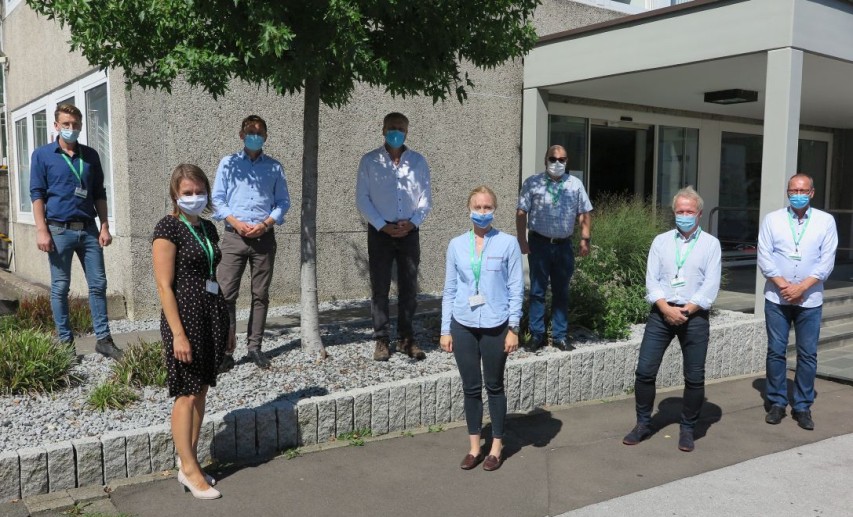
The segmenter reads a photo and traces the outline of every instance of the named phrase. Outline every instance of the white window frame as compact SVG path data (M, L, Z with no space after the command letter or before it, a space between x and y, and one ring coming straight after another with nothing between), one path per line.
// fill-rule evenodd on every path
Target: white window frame
M83 114L84 131L80 133L78 141L83 144L87 144L87 137L85 129L87 109L85 92L103 84L107 84L107 104L111 107L111 98L108 77L105 71L97 71L78 80L71 84L56 90L12 112L9 123L12 129L11 134L10 150L14 149L16 154L15 159L10 161L10 167L14 166L15 170L14 179L14 190L16 198L22 196L19 183L20 176L17 172L17 166L19 158L17 154L17 135L15 131L15 123L23 118L27 118L28 144L28 151L30 155L34 150L34 135L33 114L46 110L48 129L48 142L54 142L58 133L53 129L52 119L56 104L61 101L73 96L75 104ZM32 209L23 212L20 207L22 199L17 199L15 206L16 222L31 225L35 224ZM110 170L110 188L107 194L108 198L113 199L115 182L114 171ZM108 219L113 235L117 230L115 220L115 205L113 212ZM112 156L112 139L110 139L110 163L113 163ZM112 130L111 108L108 114L109 125ZM25 157L28 161L31 157Z
M4 16L8 16L22 1L23 0L4 0L5 6Z

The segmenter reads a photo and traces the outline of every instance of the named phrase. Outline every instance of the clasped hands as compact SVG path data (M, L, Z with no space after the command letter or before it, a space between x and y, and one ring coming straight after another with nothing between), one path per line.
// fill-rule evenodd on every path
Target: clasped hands
M796 305L802 303L803 299L803 295L806 289L806 287L801 283L797 284L789 283L779 287L782 298L788 303Z
M245 223L238 220L231 225L240 236L247 238L257 238L263 235L267 230L267 226L262 223L255 224Z
M380 231L384 232L393 238L401 238L406 236L417 227L408 220L401 220L394 223L388 223L383 226Z

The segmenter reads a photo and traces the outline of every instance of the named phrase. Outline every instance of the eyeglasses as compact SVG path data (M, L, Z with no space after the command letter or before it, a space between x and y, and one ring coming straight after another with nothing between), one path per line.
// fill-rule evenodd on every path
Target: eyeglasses
M791 189L787 190L787 195L800 195L807 194L811 193L812 189Z
M561 163L566 163L567 159L566 157L560 157L550 156L547 159L550 163L554 163L558 161Z

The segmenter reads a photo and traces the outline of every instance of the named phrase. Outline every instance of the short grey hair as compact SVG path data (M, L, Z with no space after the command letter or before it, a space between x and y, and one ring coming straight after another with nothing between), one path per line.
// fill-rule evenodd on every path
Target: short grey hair
M672 200L672 209L674 213L675 207L678 198L685 198L693 200L697 203L697 207L700 212L703 210L704 202L702 198L698 193L693 187L690 185L679 190L674 196Z

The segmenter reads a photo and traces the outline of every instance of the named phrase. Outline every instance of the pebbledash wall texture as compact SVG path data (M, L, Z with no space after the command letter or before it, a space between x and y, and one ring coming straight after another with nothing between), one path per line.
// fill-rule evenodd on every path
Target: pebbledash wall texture
M347 432L370 429L374 436L401 432L430 426L464 421L462 385L457 371L452 371L426 377L398 381L292 402L278 401L254 408L242 408L231 412L208 415L203 426L199 447L200 461L249 461L273 456L280 451L326 443ZM114 484L125 478L172 469L175 455L168 424L1 453L0 454L0 502L78 487ZM638 340L579 348L572 352L550 354L508 362L505 379L509 413L524 414L532 410L624 395L634 387L634 372L640 344ZM712 323L705 377L710 380L761 372L764 368L766 337L763 321L747 317L720 324ZM670 345L663 359L657 382L659 388L678 386L684 382L680 348ZM488 404L483 408L488 418ZM634 416L625 414L626 422Z
M395 99L374 88L358 87L349 105L340 110L322 109L320 119L319 185L317 222L319 295L321 300L369 297L365 226L356 209L354 197L356 170L362 154L382 144L381 123L386 112L401 111L411 119L408 145L426 156L432 168L433 210L422 228L421 290L434 293L442 290L444 255L448 241L468 226L465 204L468 191L480 184L490 185L499 196L496 226L514 234L514 207L520 183L520 149L523 63L519 60L488 71L469 70L476 85L465 105L453 100L435 104L428 98ZM284 225L276 228L278 251L270 294L274 305L299 300L299 238L301 194L302 96L280 96L235 82L230 93L215 101L203 92L178 82L170 94L125 88L121 74L109 72L109 81L115 241L105 252L112 317L152 318L160 314L150 259L150 236L157 221L170 210L166 182L173 168L182 161L200 165L212 181L219 158L242 148L238 135L240 121L251 112L268 120L270 137L265 150L285 166L292 203ZM37 17L24 3L19 5L4 19L3 48L9 58L7 96L10 112L94 71L77 53L68 53L69 34L52 21ZM611 19L622 14L566 0L546 0L536 11L534 22L540 36ZM32 281L49 283L47 259L35 246L35 226L22 222L14 223L15 273ZM72 290L85 295L86 288L81 269L75 264ZM16 190L10 206L19 206ZM36 44L30 35L39 34Z

